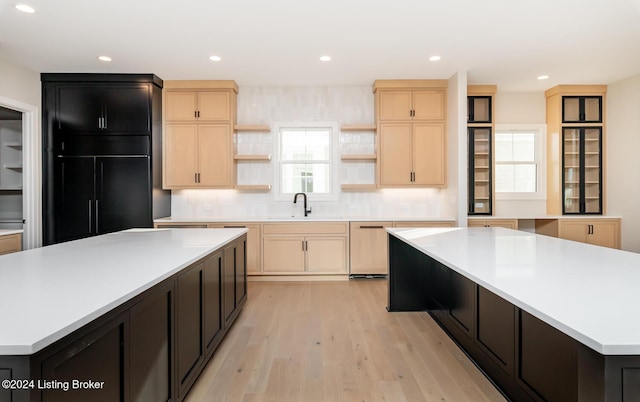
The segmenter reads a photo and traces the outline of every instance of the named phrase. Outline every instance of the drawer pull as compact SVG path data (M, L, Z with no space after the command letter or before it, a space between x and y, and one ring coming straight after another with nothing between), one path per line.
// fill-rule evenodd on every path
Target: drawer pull
M223 228L246 228L246 226L244 225L224 225Z
M362 225L358 227L361 229L384 229L384 226L380 225Z

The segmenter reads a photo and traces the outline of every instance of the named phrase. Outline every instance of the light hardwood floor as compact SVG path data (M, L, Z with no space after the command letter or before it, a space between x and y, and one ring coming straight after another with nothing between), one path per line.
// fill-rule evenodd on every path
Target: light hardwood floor
M505 401L503 397L426 313L390 313L386 311L387 297L387 280L357 280L341 282L248 282L248 300L240 316L188 395L186 402L213 401L422 401Z

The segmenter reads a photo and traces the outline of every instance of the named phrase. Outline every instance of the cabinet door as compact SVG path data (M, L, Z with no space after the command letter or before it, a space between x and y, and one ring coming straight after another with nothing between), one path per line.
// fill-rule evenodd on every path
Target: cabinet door
M388 274L388 254L387 233L385 227L392 227L392 222L352 222L350 230L350 274Z
M164 139L164 188L197 187L196 179L197 167L197 125L166 125Z
M587 242L588 224L582 221L561 221L559 228L559 237L563 239L576 241L581 242Z
M223 292L223 307L225 323L229 322L236 308L236 295L235 297L236 290L235 285L236 279L237 249L235 245L230 245L225 248L223 253L223 273L222 277L223 283L222 282Z
M203 333L201 329L202 313L201 294L204 264L200 263L177 278L176 326L177 347L177 365L179 393L181 396L193 378L194 373L193 369L203 360Z
M173 324L173 312L171 306L174 295L173 281L170 285L164 287L131 308L130 344L131 363L131 400L136 402L157 401L169 401L172 397L172 379L171 375L172 359L172 348L173 336L170 330Z
M247 243L246 238L243 237L236 242L235 255L235 303L236 307L240 305L242 299L246 297L246 257Z
M201 187L209 187L228 188L232 186L232 137L229 125L206 125L200 124L198 127L198 139L199 185Z
M11 235L6 235L0 236L0 255L21 251L22 249L22 243L21 234L15 234Z
M347 273L346 258L346 254L347 246L345 237L307 237L305 246L306 252L306 270L309 272L326 272Z
M57 173L55 175L55 190L53 214L55 235L53 241L55 243L87 237L95 234L95 185L94 170L95 157L60 157L55 159Z
M412 108L414 112L413 120L445 120L445 108L444 91L440 90L422 90L418 91L413 91L412 102Z
M151 134L151 101L150 84L139 84L136 85L105 87L103 92L104 112L104 121L103 130L111 134Z
M151 201L150 166L149 157L128 157L96 158L96 187L95 214L96 218L95 225L97 234L107 233L135 227L152 227Z
M261 235L260 224L234 223L222 224L219 223L215 224L209 224L208 227L213 228L244 228L248 229L247 235L246 252L246 269L248 274L256 274L261 272Z
M231 117L230 108L230 95L228 91L200 91L198 94L198 121L202 122L213 121L230 121Z
M203 323L205 350L206 355L216 346L221 337L224 326L224 322L222 318L222 279L223 257L222 252L218 252L207 258L204 264L203 281Z
M281 272L288 273L303 272L305 265L304 238L296 236L292 237L284 236L263 236L263 269L265 273Z
M443 124L431 124L419 123L414 125L413 132L413 160L414 184L419 185L446 185L446 139Z
M591 234L587 237L590 244L613 248L620 248L619 234L620 230L619 223L615 222L601 222L595 221L591 223Z
M412 166L413 144L412 123L391 123L389 124L381 124L380 143L380 186L408 186L412 184Z
M61 389L44 389L38 401L47 402L81 402L90 401L103 402L122 401L125 394L125 386L123 368L125 364L124 344L126 339L124 318L120 317L109 322L98 328L89 334L77 340L42 362L42 378L48 380L56 380L70 383L74 380L85 381L98 381L103 382L101 389L81 389L65 391Z
M379 114L378 119L381 121L404 120L411 120L412 100L412 95L411 91L380 91L379 100Z
M103 111L102 106L102 92L100 88L95 86L63 86L58 88L57 95L57 112L58 128L64 133L88 134L102 131L101 128L101 120Z
M166 91L164 99L165 104L164 115L165 122L195 122L197 119L197 93L194 91Z

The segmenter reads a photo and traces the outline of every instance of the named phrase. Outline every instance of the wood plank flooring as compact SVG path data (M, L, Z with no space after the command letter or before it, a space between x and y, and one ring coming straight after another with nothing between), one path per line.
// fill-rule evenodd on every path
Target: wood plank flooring
M248 300L240 316L186 398L187 402L212 401L408 401L505 401L503 397L426 313L390 313L386 311L387 297L387 280L353 280L342 282L248 282Z

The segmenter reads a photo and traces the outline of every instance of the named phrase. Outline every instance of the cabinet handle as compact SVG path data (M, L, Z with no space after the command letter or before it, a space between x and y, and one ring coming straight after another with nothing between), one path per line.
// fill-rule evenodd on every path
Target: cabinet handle
M202 182L201 181L201 175L199 172L197 175L198 183Z
M304 239L301 243L302 249L300 250L305 251L305 242Z
M198 109L197 113L197 117L200 118L200 112Z
M88 208L89 226L89 234L93 233L92 232L92 200L88 200Z
M102 129L102 118L100 117L99 116L97 124L99 129Z
M197 115L197 111L194 110L194 118L195 118L199 117Z
M99 200L96 200L95 203L95 210L96 228L96 234L100 233L99 232Z
M246 228L246 226L244 225L224 225L223 228Z
M362 225L358 227L361 229L382 229L385 227L381 225L378 226L374 225L369 226L363 225Z

